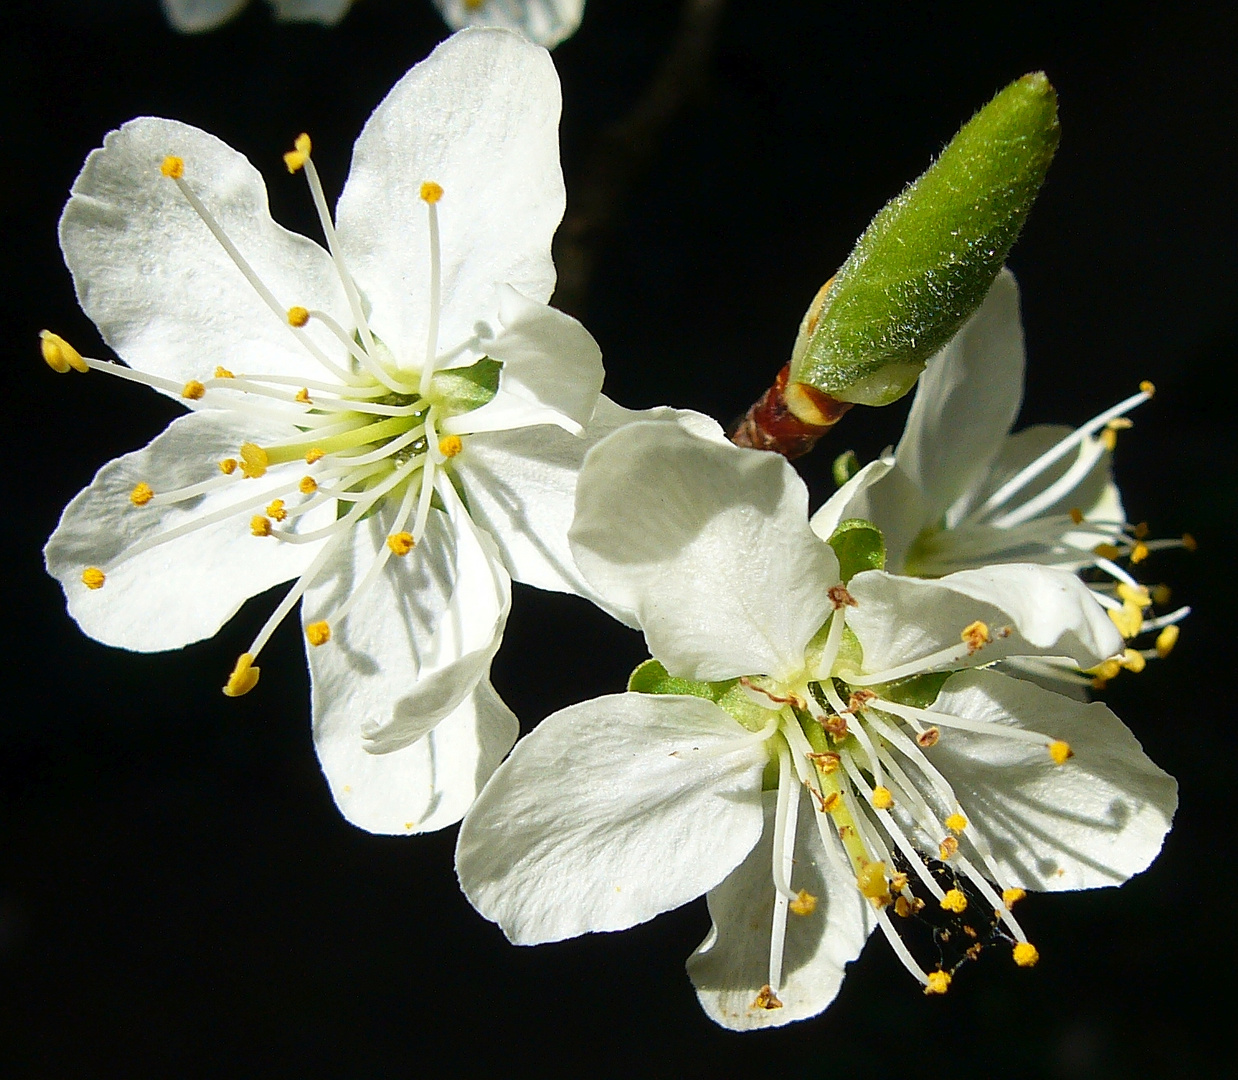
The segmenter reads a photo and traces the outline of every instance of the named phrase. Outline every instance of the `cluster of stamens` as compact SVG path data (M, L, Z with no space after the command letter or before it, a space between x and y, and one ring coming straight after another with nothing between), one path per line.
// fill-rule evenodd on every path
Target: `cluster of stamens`
M343 259L307 135L302 134L284 160L290 172L304 171L352 317L354 332L326 312L283 302L269 289L189 183L183 158L168 155L159 171L178 188L244 278L325 375L314 381L273 374L235 373L223 367L183 384L112 362L86 358L59 336L44 330L41 343L44 360L57 372L98 370L179 396L190 409L224 409L256 420L281 422L297 434L277 443L242 442L235 454L212 464L201 482L162 492L143 479L128 494L135 514L227 491L236 495L226 506L138 540L105 566L84 567L80 578L87 589L100 590L115 567L147 551L233 516L254 538L282 543L319 545L319 550L239 659L223 690L230 696L242 695L257 685L259 670L253 663L264 645L346 540L353 527L385 500L396 504L388 539L345 602L305 626L309 645L322 646L391 557L406 557L425 534L437 473L464 448L460 435L442 430L453 414L435 392L434 374L444 361L476 343L467 341L441 357L437 349L441 283L437 205L444 190L431 180L421 184L421 196L429 215L430 322L424 359L417 367L403 366L376 340L368 324L359 290ZM305 329L313 322L325 328L338 343L334 359ZM332 508L339 510L325 525L306 526L329 517ZM301 461L305 469L277 468Z

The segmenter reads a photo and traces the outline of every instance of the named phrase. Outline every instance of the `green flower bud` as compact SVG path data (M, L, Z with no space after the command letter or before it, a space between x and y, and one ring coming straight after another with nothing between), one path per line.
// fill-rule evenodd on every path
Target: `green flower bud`
M982 302L1019 233L1040 188L1059 141L1056 95L1043 72L1024 76L1001 91L963 127L930 168L877 214L835 277L822 288L803 320L790 362L790 382L808 385L841 401L871 405L887 405L910 390L927 360L945 344Z

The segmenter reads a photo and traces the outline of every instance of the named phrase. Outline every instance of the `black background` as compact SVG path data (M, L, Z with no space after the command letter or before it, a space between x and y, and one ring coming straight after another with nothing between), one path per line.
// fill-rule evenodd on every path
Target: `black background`
M38 554L63 505L107 459L143 444L178 410L166 400L110 379L55 378L37 357L37 331L49 325L87 352L108 355L77 305L56 244L55 223L77 169L107 131L137 114L169 115L207 129L247 154L267 175L276 219L317 238L310 201L278 161L297 131L310 130L328 192L339 193L355 134L391 84L446 33L427 1L362 0L338 29L278 26L259 1L223 31L190 40L169 32L153 0L21 0L0 11L5 426L4 651L7 697L0 734L0 1061L12 1076L379 1076L421 1073L729 1076L734 1075L1195 1076L1222 1063L1222 1000L1234 981L1233 732L1228 627L1235 494L1232 390L1238 322L1236 289L1234 5L1022 4L775 3L732 0L724 16L706 91L675 120L601 250L584 319L605 350L610 396L631 407L673 402L729 419L754 399L786 357L803 309L870 217L997 88L1026 71L1044 67L1061 93L1062 149L1011 262L1022 284L1030 368L1023 422L1081 422L1150 377L1160 390L1119 444L1117 471L1132 520L1148 519L1156 535L1196 534L1200 552L1156 555L1147 572L1195 607L1174 657L1116 681L1105 696L1183 789L1178 820L1157 863L1121 889L1028 898L1020 913L1043 958L1031 972L991 954L961 971L946 999L927 999L875 936L824 1016L771 1033L737 1035L715 1028L699 1011L681 963L708 928L702 902L630 931L528 950L513 948L460 897L451 866L455 830L411 839L372 838L339 819L318 771L309 735L307 678L296 629L286 624L264 655L262 688L238 702L218 693L225 672L275 600L255 600L215 639L173 654L138 656L102 647L77 632ZM641 642L578 600L519 589L494 681L528 728L556 708L621 686ZM673 38L679 4L654 0L590 0L581 32L554 53L564 86L563 148L570 200L593 134L631 106ZM818 502L829 494L828 460L848 445L867 459L897 437L905 406L854 414L802 468Z

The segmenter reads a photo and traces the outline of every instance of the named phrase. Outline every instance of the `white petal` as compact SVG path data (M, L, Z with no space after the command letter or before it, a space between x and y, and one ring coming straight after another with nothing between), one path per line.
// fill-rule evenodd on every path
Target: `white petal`
M434 0L435 5L448 25L456 31L469 26L501 27L520 32L531 41L548 48L552 48L575 32L581 21L585 0L484 0L480 3L467 3L463 0Z
M308 22L316 22L326 25L334 25L342 19L350 7L352 0L270 0L274 7L277 18L283 21Z
M318 245L273 223L262 178L243 156L209 134L175 121L141 117L108 134L102 147L89 155L60 221L60 240L84 310L95 321L109 345L132 366L179 381L209 378L218 364L237 372L319 377L324 373L286 323L263 302L172 180L160 175L165 155L184 158L185 178L281 305L318 308L345 320L347 308L330 259ZM343 349L313 322L307 332L340 355Z
M814 535L807 522L807 489L783 457L699 438L677 425L645 422L626 426L590 450L578 486L576 518L569 537L577 563L591 584L615 607L635 611L652 653L676 675L713 681L745 674L788 676L802 669L805 646L831 612L827 590L838 581L837 561L831 548Z
M502 409L504 395L530 408L530 415L522 422L516 414L502 422L501 429L552 423L573 434L580 434L594 413L604 376L601 352L594 339L578 321L546 305L529 300L508 285L499 289L501 332L492 340L484 343L486 354L503 363L498 398L479 409L453 418L442 427L445 432L462 434L483 430L500 430L500 426L485 422L485 415L497 405Z
M340 625L331 625L331 640L309 651L315 716L324 716L337 709L348 718L369 753L389 753L418 742L467 699L486 674L500 643L510 603L510 584L488 539L474 527L448 485L444 493L451 517L432 509L424 537L407 557L389 557L381 575ZM354 527L353 543L307 592L301 611L305 624L327 618L348 597L387 543L391 505Z
M1028 727L1069 743L1075 755L1057 766L1044 749L1033 744L950 729L927 754L958 791L970 829L982 830L1002 870L1021 888L1056 891L1114 885L1145 869L1159 852L1177 806L1176 781L1150 761L1132 734L1104 704L1076 702L1026 682L988 670L952 675L934 706L935 710L1004 725Z
M498 283L508 283L533 300L548 301L555 279L549 244L566 205L558 152L559 82L548 53L511 33L480 29L451 37L401 79L371 116L355 147L351 172L337 209L340 241L349 265L372 308L371 326L404 364L420 365L425 354L430 311L428 214L419 192L425 180L441 184L442 313L436 353L475 337L478 321L492 321L498 312Z
M832 1002L841 986L846 965L858 956L875 924L871 908L857 888L854 878L840 873L838 860L827 856L808 797L803 794L797 825L792 889L804 889L818 899L814 912L804 916L788 914L783 962L783 980L776 992L783 1008L768 1010L753 1006L757 994L768 981L770 940L775 893L771 875L773 822L776 793L765 794L765 829L760 842L734 872L707 894L713 928L686 964L704 1011L716 1022L735 1031L778 1026L819 1014Z
M389 754L372 754L365 749L358 716L330 700L315 705L314 738L319 760L341 814L354 825L373 833L405 835L438 830L461 819L518 735L518 722L486 679L424 738Z
M456 868L468 900L518 944L537 944L587 933L625 929L679 906L718 884L751 850L762 830L761 777L767 758L764 745L748 742L731 753L708 753L749 733L718 707L700 698L619 694L581 703L552 715L520 742L480 795L460 829Z
M188 33L205 31L215 29L233 17L244 7L248 0L161 0L168 21L176 30Z
M222 476L216 462L236 455L241 441L250 434L283 438L297 434L292 430L249 428L244 435L235 428L235 418L212 410L181 416L146 447L103 466L90 485L70 502L44 551L48 571L63 584L71 614L87 634L105 643L140 651L172 649L214 635L248 598L300 574L319 550L319 544L290 544L251 535L250 520L263 509L258 505L149 550L109 570L104 587L91 591L80 581L84 568L103 567L138 542L257 496L290 498L284 488L295 486L305 464L272 467L263 478L246 480L239 477L213 492L177 504L134 506L129 497L138 482L147 482L157 494ZM299 530L307 532L330 523L335 512L329 504L302 517Z
M678 423L698 415L670 409L628 411L600 395L594 418L580 438L551 427L500 432L465 439L463 452L452 462L464 488L473 519L493 537L514 580L545 589L572 593L586 597L629 625L635 625L634 613L610 606L587 582L576 567L568 545L568 530L573 518L577 481L584 455L592 445L623 424L645 419Z
M899 577L873 570L856 575L848 587L858 606L847 608L847 625L853 629L864 649L864 673L877 673L961 643L961 632L977 619L987 625L994 639L963 662L943 666L984 665L1009 655L1066 655L1086 669L1123 650L1120 634L1084 584L1072 574L1052 568L1017 563L958 572L936 580ZM1009 626L1010 636L999 636Z
M1009 270L1000 272L983 304L947 346L929 362L922 376L895 457L898 468L924 496L925 525L936 521L948 506L984 475L1012 426L1021 404L1024 372L1024 346L1017 284Z

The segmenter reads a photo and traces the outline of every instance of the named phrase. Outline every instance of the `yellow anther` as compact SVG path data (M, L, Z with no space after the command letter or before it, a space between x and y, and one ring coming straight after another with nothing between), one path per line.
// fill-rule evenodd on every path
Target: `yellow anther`
M957 834L963 832L966 828L968 823L965 817L960 813L956 812L948 816L944 822L945 827Z
M761 988L753 1002L753 1008L757 1008L765 1010L771 1010L783 1007L782 1003L778 998L772 988L767 984Z
M1171 653L1179 638L1179 628L1177 624L1172 624L1164 627L1157 636L1155 644L1155 649L1158 656L1163 659Z
M1086 673L1094 676L1094 687L1100 688L1108 681L1117 677L1122 667L1116 659L1109 659L1091 669L1087 669Z
M1117 439L1116 431L1110 428L1107 428L1100 433L1100 440L1105 449L1112 452L1116 449Z
M1150 530L1150 528L1147 522L1140 522L1134 526L1132 531L1135 538L1139 540L1146 538Z
M961 640L967 645L969 654L973 654L981 648L991 640L989 629L984 622L977 620L965 627L961 634Z
M939 844L939 854L942 861L947 861L957 853L959 846L957 839L953 836L945 836Z
M281 522L287 518L284 500L280 499L274 499L266 508L266 514L271 518L277 521Z
M96 567L87 567L83 572L81 576L82 583L88 588L92 590L96 590L102 587L105 581L106 577L103 571Z
M964 893L955 887L946 892L940 901L940 906L945 910L955 914L960 914L967 909L968 901Z
M1119 582L1116 590L1119 597L1125 602L1135 604L1142 609L1152 605L1152 599L1146 586L1139 585L1132 586L1125 582Z
M818 753L811 753L807 756L822 773L827 775L836 771L841 766L841 759L839 754L831 752L822 752Z
M841 796L838 792L830 792L822 801L822 809L829 814L836 810L842 801Z
M1130 639L1138 635L1142 628L1143 622L1142 608L1131 602L1125 602L1121 609L1108 609L1108 615L1124 638Z
M892 793L889 788L882 786L878 786L874 788L872 796L872 804L876 809L883 810L889 810L894 804Z
M1119 557L1121 553L1119 548L1112 544L1106 543L1101 543L1096 545L1093 549L1094 554L1104 559L1113 560Z
M312 148L311 140L307 134L302 133L294 141L294 150L287 152L283 155L284 162L290 173L295 173L301 169L310 156Z
M75 348L58 335L44 329L40 332L41 346L41 353L46 363L57 373L65 373L72 369L83 373L89 370L89 366Z
M390 550L396 555L401 557L405 556L411 551L415 544L412 534L406 531L402 531L388 536L386 542Z
M912 913L912 906L906 897L900 896L895 900L894 907L895 913L903 918L909 917Z
M1083 512L1078 508L1072 508L1069 512L1069 516L1074 524L1078 525L1083 522L1084 518Z
M218 462L218 466L221 472L225 475L230 475L235 472L238 466L237 460L233 458L227 458Z
M303 327L308 323L310 316L309 310L301 306L293 306L288 309L287 314L287 319L290 325L297 328Z
M221 366L217 366L214 371L214 378L219 379L231 379L235 378L235 374L228 369Z
M300 403L307 404L312 404L311 399L309 395L308 388L302 388L295 394L295 400Z
M160 171L164 177L174 179L181 179L184 174L184 162L182 158L172 155L164 157L160 167Z
M132 490L130 494L130 501L136 506L144 506L149 503L154 496L154 491L148 483L144 482L139 482Z
M312 465L326 456L326 452L318 448L313 448L305 454L305 462Z
M916 736L916 743L922 748L928 748L936 745L940 738L940 729L934 726L928 728Z
M1109 420L1106 425L1106 430L1118 431L1131 429L1134 425L1133 420L1125 416L1120 416Z
M950 974L942 970L938 970L928 974L924 992L926 995L933 994L940 995L946 993L951 982L951 978Z
M885 873L886 868L884 862L878 861L865 864L857 873L857 885L861 894L873 901L887 894L887 883Z
M1188 533L1184 533L1181 539L1182 546L1189 552L1195 552L1197 549L1197 543L1194 537Z
M465 7L471 10L477 10L484 6L487 0L464 0Z
M1006 888L1002 893L1002 899L1004 904L1009 911L1015 904L1026 897L1026 890L1016 887Z
M260 515L256 515L251 518L250 527L252 535L256 537L269 537L272 532L272 527L271 522L267 517Z
M317 490L318 486L317 482L312 476L305 476L299 482L298 487L301 493L307 495L312 494Z
M1056 740L1048 744L1048 750L1051 757L1056 764L1060 765L1073 756L1073 750L1068 742L1061 740Z
M435 204L440 200L443 194L443 188L437 183L433 181L424 181L420 187L420 198L428 204Z
M254 656L248 652L240 655L223 689L225 695L231 697L239 697L251 691L258 682L260 674L260 668L253 666Z
M1120 666L1134 673L1142 672L1146 666L1146 660L1142 653L1134 649L1127 648L1119 661Z
M794 900L789 902L788 908L791 913L800 916L806 916L811 914L815 911L817 904L817 897L807 892L807 890L801 889Z
M1034 967L1039 958L1038 950L1029 942L1018 942L1013 949L1013 958L1016 964L1021 967Z
M199 400L206 394L206 389L203 383L197 380L190 380L184 386L181 393L182 397L191 400Z
M1140 382L1139 387L1140 391L1146 394L1150 397L1155 394L1155 386L1150 380L1144 380Z
M1150 550L1147 545L1142 542L1137 542L1133 547L1130 553L1130 560L1132 564L1139 564L1148 557Z
M908 875L903 872L897 872L891 876L889 884L892 892L897 893L901 893L906 887L908 883Z
M311 646L321 646L330 640L331 632L329 624L325 621L319 621L306 625L305 630L306 636Z
M451 458L459 454L462 449L462 442L459 436L452 435L443 436L439 441L439 451L446 458Z
M240 467L244 476L248 478L259 478L265 474L269 465L269 458L267 452L261 447L256 444L248 442L242 445L240 449Z

